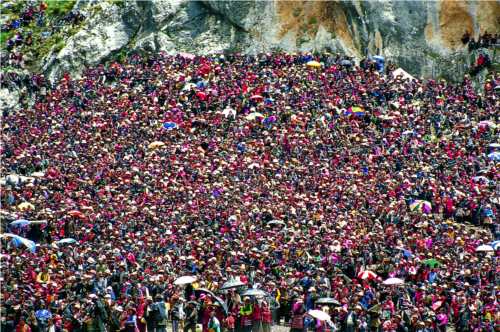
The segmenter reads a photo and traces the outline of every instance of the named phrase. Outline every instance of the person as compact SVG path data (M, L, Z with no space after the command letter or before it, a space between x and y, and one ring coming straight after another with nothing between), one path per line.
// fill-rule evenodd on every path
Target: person
M224 322L224 327L227 332L235 332L236 321L234 315L231 313L229 313Z
M304 321L305 307L302 299L301 298L297 298L292 306L292 315L290 329L291 332L296 332L303 331L304 327Z
M178 332L183 329L182 328L183 322L185 316L184 307L184 303L183 299L176 296L175 295L172 299L173 302L171 315L172 317L172 328L173 332Z
M261 321L262 331L265 332L271 332L273 319L272 318L272 314L268 301L264 300L262 301L261 312Z
M215 314L215 310L210 313L210 319L208 323L208 331L211 332L221 332L221 327L220 323Z
M126 316L124 320L123 327L123 331L126 332L138 332L137 322L136 309L132 307L128 307L126 311Z
M169 310L167 304L164 300L164 296L161 294L156 294L155 301L151 306L150 310L148 314L149 314L152 320L153 330L157 332L166 332L166 329L168 321L168 312Z
M22 109L3 112L0 176L1 227L36 242L18 241L3 233L0 249L2 268L2 330L13 331L25 309L29 327L37 330L35 312L43 308L55 315L64 307L63 325L75 331L98 329L97 306L103 289L117 305L136 308L138 318L143 310L148 325L148 309L141 309L143 298L179 294L196 297L199 287L208 287L226 301L237 322L242 302L220 290L227 281L241 282L243 288L256 285L279 299L287 323L292 312L291 299L303 299L308 310L322 297L337 304L331 318L339 328L357 304L364 308L356 312L360 329L366 320L370 329L392 328L397 315L418 317L413 326L430 318L436 329L439 300L444 304L450 325L465 332L481 328L496 303L488 298L497 291L494 276L499 252L494 241L499 239L496 153L499 73L491 69L483 91L478 93L470 76L457 83L436 79L403 78L377 72L368 63L363 70L352 60L344 67L342 55L273 53L268 54L192 55L133 54L120 61L88 67L79 78L66 72L52 82L40 74L0 72L2 87L25 86ZM197 278L191 287L174 285L176 278L189 274ZM307 68L303 59L326 60L320 69ZM385 278L400 278L403 286L384 286ZM357 273L368 270L376 275L364 280ZM30 225L10 227L19 218ZM45 268L51 280L36 277ZM8 181L15 175L29 181ZM204 313L209 315L211 305L205 302ZM111 317L102 316L108 329ZM475 249L487 246L488 254Z
M247 296L243 298L243 304L239 311L240 321L241 326L240 327L243 332L248 332L252 331L253 321L252 316L253 318L254 306L251 301L250 297Z
M184 332L192 331L190 332L196 332L196 326L198 319L198 314L197 303L193 301L189 301L186 308L185 312L186 318L185 317Z

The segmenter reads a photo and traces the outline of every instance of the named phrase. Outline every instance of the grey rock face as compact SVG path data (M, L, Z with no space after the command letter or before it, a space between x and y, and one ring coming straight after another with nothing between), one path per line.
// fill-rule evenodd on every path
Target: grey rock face
M55 54L51 53L44 60L44 69L51 81L67 70L76 75L86 66L99 63L120 51L142 50L152 52L162 51L172 53L181 51L202 54L231 50L251 53L282 49L290 52L328 49L353 56L359 59L368 55L380 54L392 59L411 74L424 77L439 76L454 78L461 76L470 64L470 56L460 42L461 36L466 29L476 36L486 30L493 32L500 32L500 23L497 19L500 8L500 1L482 2L450 1L395 1L387 0L365 1L354 0L348 1L216 1L161 0L151 1L127 0L121 6L104 1L86 1L78 0L75 6L88 16L83 28L67 40L64 48Z

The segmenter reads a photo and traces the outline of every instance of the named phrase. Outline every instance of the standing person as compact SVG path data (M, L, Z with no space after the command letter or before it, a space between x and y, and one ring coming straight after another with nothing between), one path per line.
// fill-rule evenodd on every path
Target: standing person
M123 332L138 332L137 321L137 317L135 308L131 307L130 306L127 310L127 314L126 319L124 323L124 327Z
M219 320L216 318L215 311L211 311L210 314L210 318L208 324L208 331L211 332L221 332L221 328Z
M171 311L172 319L172 328L173 332L178 332L181 330L183 321L185 316L183 299L182 299L175 296L171 299L173 300L172 313Z
M262 331L265 332L269 332L271 331L272 323L272 315L269 304L266 300L262 302L261 313L261 319Z
M304 329L304 321L305 307L302 299L298 298L292 307L292 316L291 327L290 331L293 332L302 332Z
M240 309L239 313L241 318L240 321L241 326L241 330L245 332L250 332L252 329L253 320L252 322L253 309L253 306L251 302L249 297L245 297L243 306Z
M185 332L189 331L194 332L196 332L196 327L198 316L198 311L196 302L192 301L189 301L186 308L185 313L185 322L183 331Z
M154 297L156 302L152 304L150 314L152 318L153 322L153 328L155 332L166 332L166 328L168 321L168 307L164 300L163 295L158 294Z
M235 330L235 319L234 315L230 312L225 320L225 327L226 331L230 332L234 332Z

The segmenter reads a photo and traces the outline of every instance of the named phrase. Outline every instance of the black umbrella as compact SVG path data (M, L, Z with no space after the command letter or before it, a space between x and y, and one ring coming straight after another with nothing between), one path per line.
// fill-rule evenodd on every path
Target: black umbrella
M217 296L211 291L207 289L201 288L199 288L194 291L197 298L202 294L209 294L216 303L217 304L219 304L223 310L225 315L227 316L228 314L228 307L225 301L221 298Z
M319 304L334 305L339 306L341 305L336 299L328 297L323 297L325 298L320 298L314 303Z

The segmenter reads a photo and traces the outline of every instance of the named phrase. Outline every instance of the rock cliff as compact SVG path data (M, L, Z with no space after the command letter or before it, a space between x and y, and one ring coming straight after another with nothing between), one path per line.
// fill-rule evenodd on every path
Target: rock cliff
M379 0L375 1L218 1L158 0L153 2L129 0L98 1L78 0L73 7L85 14L86 18L78 32L68 37L62 48L52 49L41 61L40 68L53 80L66 70L76 74L86 65L92 65L134 50L149 51L208 53L230 50L252 53L280 49L292 52L296 51L329 49L333 52L346 53L359 59L367 55L381 54L394 61L414 75L425 77L444 77L452 79L460 77L470 65L470 55L459 40L467 29L475 37L485 31L494 33L500 31L500 1L458 1L454 0L408 1ZM492 55L497 58L499 51Z

